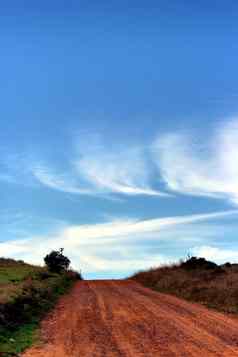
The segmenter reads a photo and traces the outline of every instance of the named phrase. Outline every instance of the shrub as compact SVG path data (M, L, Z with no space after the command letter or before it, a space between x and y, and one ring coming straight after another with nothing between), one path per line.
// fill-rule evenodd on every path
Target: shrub
M181 268L188 270L201 269L209 270L210 269L217 269L218 267L219 266L215 263L210 261L208 261L204 258L203 258L192 257L185 261L186 262L181 263Z
M83 280L83 278L80 270L80 272L73 270L71 270L68 272L69 276L73 276L71 277L77 280Z
M44 258L45 263L50 271L54 272L59 273L68 269L70 262L69 258L63 255L63 248L60 248L59 251L53 251Z

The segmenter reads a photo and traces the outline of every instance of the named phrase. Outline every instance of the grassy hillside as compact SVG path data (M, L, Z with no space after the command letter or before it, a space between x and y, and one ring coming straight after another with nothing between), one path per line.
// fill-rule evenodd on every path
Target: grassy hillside
M143 271L136 274L131 278L144 285L157 291L172 294L185 299L203 304L210 308L214 308L220 311L228 313L238 313L238 264L232 264L228 263L220 266L201 258L194 257L178 264L151 269L147 271Z
M21 261L16 261L9 259L0 258L0 305L7 302L21 291L22 288L26 279L36 273L42 271L42 268L38 267L32 266Z
M52 273L48 272L46 268L29 265L21 261L16 261L9 259L0 258L0 356L10 356L20 352L30 345L36 338L36 328L40 318L53 306L58 296L66 291L78 277L77 274L70 272L64 272L60 274Z

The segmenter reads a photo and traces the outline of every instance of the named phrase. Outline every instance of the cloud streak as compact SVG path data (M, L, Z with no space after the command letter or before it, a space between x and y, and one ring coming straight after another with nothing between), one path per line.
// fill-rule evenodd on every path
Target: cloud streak
M90 145L84 143L84 145L76 145L75 153L69 161L70 169L67 175L60 172L56 172L50 168L50 166L42 163L32 164L31 171L35 179L43 185L53 189L69 193L91 195L100 195L117 194L131 196L141 195L154 196L169 197L169 194L153 188L151 184L151 173L150 168L146 159L144 150L137 148L132 148L128 147L127 150L114 150L95 143Z
M126 149L115 145L103 145L101 140L89 137L82 142L75 140L74 149L71 157L58 163L58 170L55 165L43 160L25 159L14 155L0 165L0 180L25 184L35 185L40 184L51 189L72 194L108 197L115 195L134 196L138 195L173 198L178 194L209 197L223 200L238 206L238 167L237 163L238 147L238 119L227 120L227 121L214 132L212 137L208 137L203 143L197 143L198 132L194 135L183 134L175 132L159 135L150 146L128 146Z
M54 172L48 167L44 164L37 164L37 165L32 166L31 171L35 179L39 181L42 185L46 186L49 188L60 191L68 193L79 194L85 194L89 195L95 193L92 189L87 189L80 185L77 179L72 175L68 175L60 173L56 173Z
M169 190L175 192L188 195L212 197L224 199L234 204L238 204L238 167L237 163L238 147L238 120L231 120L224 126L217 131L212 139L205 145L197 144L193 139L195 138L189 136L175 133L165 135L157 138L152 147L153 156L161 175Z
M1 255L6 255L15 258L20 258L33 263L42 263L42 257L51 250L63 246L66 250L72 260L74 267L78 269L82 268L85 273L92 273L98 271L105 273L114 273L119 270L122 274L130 270L130 272L167 262L172 261L172 257L167 255L160 254L155 250L146 252L144 247L140 247L140 244L144 245L153 246L152 242L170 242L174 245L181 244L182 239L176 232L178 226L186 228L190 225L212 220L216 220L238 214L238 210L216 212L205 214L169 217L145 220L122 220L118 219L103 223L84 225L67 226L63 227L57 232L53 234L41 236L35 236L29 239L18 240L5 242L0 243L0 249ZM189 229L187 243L194 244L194 236ZM39 240L41 243L39 247Z
M226 262L237 263L238 251L238 249L224 248L219 247L215 246L203 245L205 246L194 247L191 251L192 254L201 257L203 257L209 260L214 261L214 260L218 263L224 263Z
M99 146L83 148L82 152L80 152L80 159L74 161L77 172L83 176L94 187L98 190L129 195L137 195L168 196L166 193L151 188L150 181L150 171L143 150L138 148L128 148L125 152L125 150L113 152L112 149L106 149L100 145Z

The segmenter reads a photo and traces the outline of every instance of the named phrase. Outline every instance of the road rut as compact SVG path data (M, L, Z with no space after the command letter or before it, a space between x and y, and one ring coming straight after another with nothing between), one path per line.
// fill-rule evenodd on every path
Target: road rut
M26 351L22 357L138 357L143 356L150 357L197 356L204 357L216 356L233 357L238 356L238 321L220 313L214 312L196 304L192 304L172 296L158 293L145 288L132 281L106 280L108 281L86 281L78 282L68 295L62 297L54 310L42 323L42 335L43 343Z

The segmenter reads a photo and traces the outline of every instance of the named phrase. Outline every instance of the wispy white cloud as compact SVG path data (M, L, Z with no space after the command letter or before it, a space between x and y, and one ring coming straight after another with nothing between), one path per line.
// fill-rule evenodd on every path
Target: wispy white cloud
M137 148L132 148L128 147L122 150L117 150L95 143L89 138L87 144L75 145L77 148L67 164L71 167L68 174L57 172L48 165L40 163L33 163L31 167L31 171L35 179L44 185L53 189L70 193L93 195L121 194L126 195L170 196L169 194L153 188L151 184L151 171L145 156L144 150Z
M87 189L80 185L80 179L76 177L72 174L66 174L53 172L51 168L44 164L36 164L31 166L31 171L35 179L39 181L43 185L56 190L69 193L80 194L90 194L95 193L93 189Z
M209 197L214 197L226 199L235 204L238 204L238 167L237 163L238 147L238 120L233 119L218 129L214 135L205 145L203 141L197 144L197 139L187 135L173 133L158 137L154 143L152 149L153 155L161 175L169 190L184 194L188 194L196 196L202 195Z
M67 244L78 242L83 245L97 244L106 244L110 241L120 240L120 244L124 240L128 240L129 236L130 243L136 235L137 239L140 234L143 240L145 233L158 233L162 230L167 229L173 226L217 219L228 216L234 215L238 215L238 210L231 210L233 211L228 211L203 214L198 214L186 216L179 216L162 218L145 220L115 220L109 223L103 223L91 225L72 226L64 230L62 236L67 240Z
M191 249L191 253L196 256L203 257L209 260L214 261L221 264L222 263L229 262L234 263L238 263L238 249L225 248L221 248L216 246L212 246L202 245L204 246L195 247Z
M218 127L215 132L198 143L199 133L191 134L171 133L158 136L151 146L119 146L115 144L105 145L98 139L87 137L82 141L76 140L71 156L58 163L58 167L44 159L34 160L32 155L30 159L13 155L2 163L0 159L0 180L33 185L39 183L49 188L63 192L82 195L111 196L117 194L131 196L139 195L165 197L174 197L178 192L186 195L203 196L222 199L236 205L238 204L238 167L237 163L238 147L238 119L230 119ZM164 189L158 189L158 182L161 187L161 181ZM156 164L157 170L153 169Z
M148 241L161 242L170 240L173 244L181 244L181 238L176 232L175 227L181 226L185 227L192 224L210 220L215 220L238 214L237 210L231 211L217 212L206 214L160 218L147 220L115 220L105 223L64 227L54 234L39 236L35 236L29 239L11 241L0 243L0 255L10 256L16 258L20 258L33 263L42 263L42 257L50 250L63 246L72 259L74 267L80 269L87 273L99 271L108 272L115 272L119 270L123 273L129 270L131 271L149 267L171 261L171 256L164 255L154 251L149 253L140 248L140 242L144 244L149 244ZM194 238L191 234L191 244L194 244ZM165 233L171 231L171 236ZM190 231L187 239L189 240Z
M110 148L107 149L100 145L92 146L80 148L79 153L79 159L75 161L75 166L79 174L81 175L100 191L106 191L126 194L129 195L136 195L138 194L160 196L169 196L165 193L151 188L150 179L151 172L145 157L145 154L143 150L138 148L126 148L128 149L114 151Z

